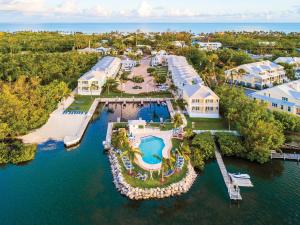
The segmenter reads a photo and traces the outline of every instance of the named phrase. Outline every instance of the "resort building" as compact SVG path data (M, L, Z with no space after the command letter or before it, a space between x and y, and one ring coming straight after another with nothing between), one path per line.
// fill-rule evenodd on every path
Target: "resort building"
M246 86L251 88L262 89L267 87L271 87L275 84L280 84L287 80L285 74L284 67L275 63L271 62L267 60L267 61L256 62L242 65L232 69L225 71L225 75L228 81L228 82L243 86Z
M173 40L172 45L179 48L185 47L185 42L183 41L174 41Z
M121 61L120 59L116 57L106 56L97 62L97 63L93 68L78 79L78 94L81 95L100 95L102 90L102 88L108 78L114 78L117 74L119 70L121 65Z
M219 97L208 87L204 85L200 84L195 84L191 85L185 85L183 88L183 94L182 98L186 101L187 105L186 109L190 117L194 117L215 118L219 118Z
M162 65L162 66L166 65L167 61L167 54L165 50L161 50L157 52L156 51L152 51L153 55L154 55L151 60L151 66L157 66Z
M278 58L273 62L278 63L288 64L293 66L295 71L295 76L296 78L300 78L300 57L280 57Z
M123 70L128 72L132 70L137 64L138 63L134 60L128 59L128 58L126 59L121 61L122 67L121 66L122 70Z
M208 51L217 50L222 47L222 43L218 42L204 42L198 41L194 41L193 40L192 45L196 46L194 45L198 45L198 46L200 49Z
M292 114L299 115L300 115L300 80L299 80L287 83L270 88L255 92L250 94L250 95L253 99L262 101L267 103L269 108L273 110L279 110L287 112Z
M178 97L183 98L187 104L186 109L190 117L219 118L219 99L217 95L208 87L204 85L202 80L199 75L194 69L187 61L185 57L181 56L171 55L167 57L168 71L171 77L174 84L177 88Z

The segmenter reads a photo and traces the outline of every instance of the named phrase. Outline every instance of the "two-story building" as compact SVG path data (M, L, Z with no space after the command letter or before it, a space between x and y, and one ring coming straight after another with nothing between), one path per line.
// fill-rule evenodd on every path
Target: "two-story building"
M138 63L134 60L128 59L128 58L121 61L122 67L121 66L122 70L123 70L128 72L132 70L137 64Z
M157 66L162 65L164 66L167 62L167 52L165 50L161 50L157 52L156 51L152 51L151 54L153 55L151 59L151 66Z
M293 67L295 71L295 76L298 80L300 77L300 57L280 57L278 58L273 62L278 63L288 64L292 66L293 66Z
M192 43L192 45L197 46L202 50L211 51L215 51L222 47L222 43L218 42L205 42L194 40Z
M252 88L261 89L271 87L275 84L280 84L288 80L285 75L284 67L275 63L265 60L267 61L263 61L257 62L241 65L235 68L225 71L225 76L228 82L231 83Z
M300 115L300 80L299 80L287 83L270 88L255 92L250 94L250 97L256 100L258 100L267 103L269 108L273 110L278 110L286 112L297 115Z
M191 65L187 61L185 57L173 55L169 55L167 58L168 72L172 79L173 83L177 88L178 97L184 99L187 104L186 109L190 117L218 118L219 118L219 99L217 95L208 87L204 85L202 80L199 75Z
M208 87L204 85L200 84L193 84L191 85L185 85L183 88L183 99L186 101L187 105L186 109L190 117L194 117L215 118L219 118L219 97Z
M95 66L89 71L83 75L78 79L78 94L81 95L100 95L102 90L102 88L108 78L114 78L117 74L119 70L121 65L121 61L120 59L116 57L106 56L97 62Z

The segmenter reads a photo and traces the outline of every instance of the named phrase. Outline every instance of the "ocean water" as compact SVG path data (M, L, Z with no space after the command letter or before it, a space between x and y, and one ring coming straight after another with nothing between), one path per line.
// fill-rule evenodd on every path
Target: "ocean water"
M211 32L232 31L277 31L289 33L290 32L300 32L300 23L37 23L33 24L21 23L0 23L0 31L7 31L11 32L28 30L33 31L51 31L72 32L95 33L100 33L113 31L128 32L133 32L139 29L145 32L153 32L176 31L190 31L194 33L207 33Z
M226 224L231 225L296 225L300 224L300 165L295 162L273 161L264 165L256 164L241 160L225 158L225 164L230 172L245 172L250 174L254 187L240 189L243 199L239 205L231 203L220 172L215 160L207 163L204 172L200 173L189 192L181 196L161 200L133 201L121 195L114 186L107 156L103 151L102 142L105 138L107 125L110 114L104 109L90 124L80 146L72 150L66 151L60 143L55 151L38 151L35 160L24 165L0 167L0 225L7 225L79 225L109 225L154 225L172 225Z

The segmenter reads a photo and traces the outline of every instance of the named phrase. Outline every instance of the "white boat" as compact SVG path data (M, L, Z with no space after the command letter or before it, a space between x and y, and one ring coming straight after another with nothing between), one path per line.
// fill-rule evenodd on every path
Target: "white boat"
M248 174L244 174L238 173L239 174L233 173L228 173L231 177L241 179L250 179L250 176Z

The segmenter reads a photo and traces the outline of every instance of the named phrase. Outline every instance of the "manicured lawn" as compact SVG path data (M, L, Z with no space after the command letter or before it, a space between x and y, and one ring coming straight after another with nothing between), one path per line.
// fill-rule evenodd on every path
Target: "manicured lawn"
M167 76L168 71L167 67L158 67L157 66L156 71L159 75Z
M158 171L156 171L152 173L153 179L150 178L150 172L142 169L135 164L133 164L134 168L131 176L125 168L119 156L119 162L121 166L123 175L127 183L134 187L146 188L165 187L173 183L174 183L178 182L184 178L187 172L187 167L186 162L184 165L182 170L178 172L175 173L169 177L164 177L165 180L162 184L160 180L161 179L161 175L162 174L158 175ZM143 181L134 177L134 174L138 174L136 173L140 172L144 174L147 173L149 178L145 181Z
M108 94L107 91L103 91L103 93L101 95L102 98L112 98L121 97L125 98L134 97L138 98L141 97L145 98L146 97L153 97L162 98L171 98L173 97L171 93L167 91L155 92L144 93L136 94L121 93L120 91L110 91Z
M149 123L149 125L153 127L157 127L164 131L168 130L172 130L174 128L173 123L165 123L167 122L163 123L163 125L162 125L159 123Z
M227 130L228 128L226 121L222 118L217 119L203 118L191 118L187 116L186 117L188 123L187 127L190 128L198 130Z
M68 111L75 111L88 112L93 102L96 97L92 96L86 96L76 95L75 98L74 102L65 110Z

